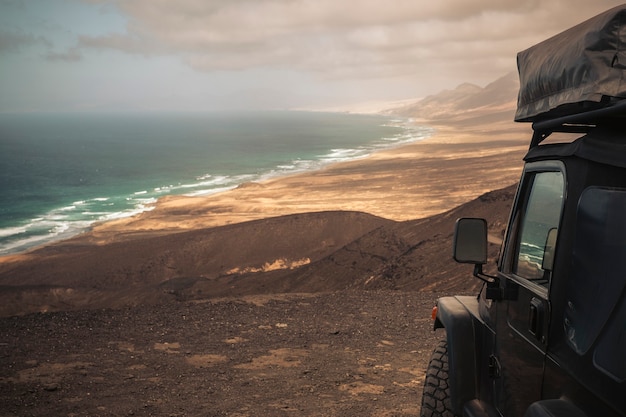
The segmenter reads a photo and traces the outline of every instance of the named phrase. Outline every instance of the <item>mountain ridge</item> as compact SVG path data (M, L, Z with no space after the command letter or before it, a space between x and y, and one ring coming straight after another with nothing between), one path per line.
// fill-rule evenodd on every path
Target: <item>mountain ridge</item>
M458 119L466 119L480 115L485 115L490 113L506 111L514 113L517 102L517 95L519 84L516 73L511 72L495 80L483 88L470 83L463 83L451 90L444 90L438 93L410 103L384 110L384 114L394 115L436 122Z

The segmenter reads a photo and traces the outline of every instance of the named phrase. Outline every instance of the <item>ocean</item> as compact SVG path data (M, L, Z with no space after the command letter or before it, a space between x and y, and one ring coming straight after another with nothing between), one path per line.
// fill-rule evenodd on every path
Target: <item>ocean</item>
M148 114L0 114L0 255L23 251L34 246L69 237L88 229L92 223L130 216L152 209L158 198L169 194L204 195L232 189L243 183L319 169L328 164L365 157L375 151L423 139L431 134L428 128L413 125L410 121L375 115L361 115L341 113L274 111L273 112Z

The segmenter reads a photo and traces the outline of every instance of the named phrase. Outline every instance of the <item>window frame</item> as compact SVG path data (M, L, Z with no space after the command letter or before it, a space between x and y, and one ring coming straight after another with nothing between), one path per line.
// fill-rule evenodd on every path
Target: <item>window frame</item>
M563 219L565 203L567 198L567 179L565 165L560 161L540 161L527 163L521 178L521 182L520 191L516 197L511 215L511 220L505 238L505 249L503 252L500 271L508 277L520 285L547 299L552 281L551 276L548 282L544 285L516 273L515 270L519 256L524 222L528 211L529 198L535 184L535 179L538 174L549 172L560 172L563 179L563 191L559 215L558 226L560 230ZM554 251L555 258L557 253L559 243L558 235Z

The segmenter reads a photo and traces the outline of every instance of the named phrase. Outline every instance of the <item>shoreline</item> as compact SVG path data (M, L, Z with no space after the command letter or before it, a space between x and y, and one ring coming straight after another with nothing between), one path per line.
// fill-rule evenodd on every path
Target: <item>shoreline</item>
M296 292L315 293L350 288L434 291L466 291L477 282L468 279L465 265L450 263L444 253L448 253L454 224L457 217L483 217L489 219L497 235L510 209L513 185L519 180L528 141L527 126L520 127L509 122L455 126L448 122L444 124L431 124L438 129L433 137L410 145L376 153L362 160L332 165L322 170L243 186L231 191L205 197L173 197L161 200L154 210L132 218L103 223L80 235L22 253L0 257L0 280L2 284L0 316L20 315L29 313L81 309L113 308L199 299ZM488 199L477 198L491 191Z
M190 181L154 188L150 185L128 194L111 194L95 192L98 198L75 198L15 225L10 225L0 231L3 239L0 257L23 253L70 239L88 232L102 224L119 221L124 222L142 215L152 210L164 200L182 198L204 198L252 185L260 184L292 176L314 172L339 163L364 159L381 150L392 149L422 140L431 134L431 129L412 122L411 118L379 114L374 116L385 118L378 121L381 126L392 126L400 130L390 135L360 135L368 140L362 144L338 144L333 148L325 146L315 158L303 155L290 161L241 173L221 173L196 177L196 182ZM304 118L305 125L310 121ZM332 119L328 123L334 123Z
M357 211L396 221L402 221L423 218L451 209L486 192L505 187L518 181L528 144L527 126L505 122L462 131L457 127L449 125L437 125L423 121L435 130L433 135L406 145L378 151L364 158L330 165L317 170L283 176L258 182L245 183L234 189L205 196L166 196L158 200L154 209L136 216L98 224L91 229L92 237L101 242L110 240L113 234L123 231L128 234L170 232L220 226L271 217L300 213L328 211Z
M0 256L0 263L21 257L45 247L58 245L71 241L100 245L139 237L163 235L190 230L214 227L292 214L328 211L357 211L396 221L403 221L428 217L446 211L489 191L505 187L518 181L528 141L529 127L504 118L487 123L447 120L443 122L428 120L415 120L416 125L432 128L434 132L431 136L411 143L376 151L364 158L332 164L313 171L302 172L255 182L244 183L233 189L203 196L172 195L159 198L152 209L133 216L92 224L88 230L77 235L17 252Z

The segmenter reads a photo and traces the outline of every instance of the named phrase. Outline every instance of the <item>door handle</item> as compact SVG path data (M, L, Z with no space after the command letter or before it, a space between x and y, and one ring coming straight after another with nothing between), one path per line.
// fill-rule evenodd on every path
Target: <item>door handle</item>
M543 342L544 339L543 334L543 326L545 310L544 307L544 303L540 300L534 297L530 300L529 317L529 332L539 340Z

